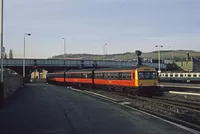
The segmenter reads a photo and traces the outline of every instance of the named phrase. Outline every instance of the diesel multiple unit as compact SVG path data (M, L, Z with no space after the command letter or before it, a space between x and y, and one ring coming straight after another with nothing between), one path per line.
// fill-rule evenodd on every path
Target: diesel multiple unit
M158 81L157 76L157 74L154 68L146 66L140 65L142 66L136 66L125 68L113 68L91 69L83 69L75 70L61 71L53 73L48 73L46 79L48 83L53 83L80 88L83 87L90 87L98 89L118 90L120 91L129 93L134 94L153 93L157 88Z

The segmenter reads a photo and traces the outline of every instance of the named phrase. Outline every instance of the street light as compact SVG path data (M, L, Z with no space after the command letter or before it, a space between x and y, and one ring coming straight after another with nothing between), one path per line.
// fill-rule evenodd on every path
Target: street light
M24 51L23 64L23 77L25 80L25 50L26 40L26 36L31 36L31 34L30 33L26 33L25 35L24 33Z
M171 46L168 47L171 48L171 53L172 63L173 61L174 57L173 59L174 56L173 51L173 47Z
M64 61L65 59L66 47L66 39L65 38L61 38L64 40Z
M160 56L161 58L160 52L160 48L164 47L161 45L157 45L154 47L158 47L158 63L159 61L158 66L158 73L162 72L161 71L160 66L160 58L161 60Z
M3 86L3 55L2 57L3 51L3 2L4 4L3 0L1 0L1 86ZM0 90L1 90L1 89L0 88Z
M104 60L106 58L107 52L106 48L107 44L104 44L103 49L104 53L103 51L104 55Z

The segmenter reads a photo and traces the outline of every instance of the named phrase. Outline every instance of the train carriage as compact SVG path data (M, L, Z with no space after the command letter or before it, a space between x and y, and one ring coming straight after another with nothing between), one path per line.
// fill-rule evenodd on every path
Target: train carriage
M81 87L82 86L87 86L92 85L93 78L92 74L93 76L93 70L95 69L81 69L79 70L70 70L66 72L65 73L65 81L66 85Z
M157 76L155 70L153 68L145 66L133 66L135 67L121 68L103 69L99 69L95 70L95 74L93 75L95 76L94 81L95 86L102 87L102 88L109 87L109 89L114 90L119 90L125 92L135 93L140 92L146 92L146 93L151 90L149 89L153 89L157 88L158 81L157 80Z
M174 72L164 72L160 74L159 79L160 82L174 82L187 83L185 82L192 83L199 83L200 81L200 73L196 73L194 72L190 73L186 72L182 73Z
M142 65L138 66L137 66L122 68L112 68L92 69L86 69L72 70L66 71L56 72L54 78L55 82L60 84L63 83L66 85L77 87L79 88L84 87L92 87L98 89L104 89L115 90L124 92L128 93L139 94L148 93L148 94L152 93L156 90L158 82L156 72L154 68Z

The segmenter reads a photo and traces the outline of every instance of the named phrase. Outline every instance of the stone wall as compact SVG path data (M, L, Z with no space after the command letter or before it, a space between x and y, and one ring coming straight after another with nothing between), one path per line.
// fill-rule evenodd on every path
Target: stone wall
M10 75L4 78L4 100L8 97L13 95L23 84L23 80L22 76L18 75Z

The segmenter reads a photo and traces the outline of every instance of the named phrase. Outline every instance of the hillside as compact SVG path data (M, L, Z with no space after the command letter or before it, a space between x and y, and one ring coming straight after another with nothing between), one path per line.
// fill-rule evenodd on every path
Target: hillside
M106 55L90 54L66 54L66 58L74 59L78 59L95 60L100 60L104 59L111 60L131 60L136 59L136 57L135 53L131 52L125 52L127 53L111 54ZM195 51L191 50L174 50L173 53L174 59L177 60L185 59L186 57L186 53L189 52L190 56L193 57L200 57L200 52ZM146 59L157 59L158 53L157 51L152 51L154 52L144 53L143 52L142 57ZM172 59L172 51L161 51L161 59ZM63 55L56 55L58 56L53 56L52 59L63 59Z

